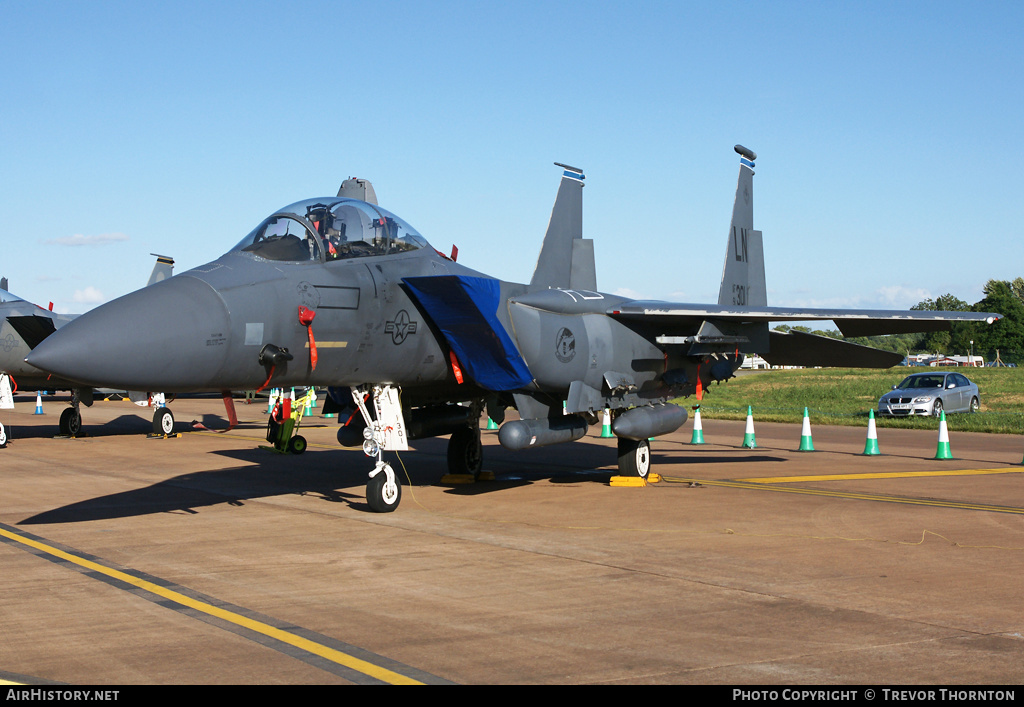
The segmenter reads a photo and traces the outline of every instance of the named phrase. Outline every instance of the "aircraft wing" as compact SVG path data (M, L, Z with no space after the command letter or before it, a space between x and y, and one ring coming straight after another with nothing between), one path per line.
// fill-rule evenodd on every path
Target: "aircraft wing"
M738 307L671 303L656 301L630 301L609 310L608 314L616 319L633 322L643 322L670 330L698 330L705 321L733 324L754 324L790 321L833 321L844 335L854 337L950 330L952 322L985 322L990 324L1002 317L998 313L912 310L858 310L770 307Z
M888 368L902 361L902 355L855 344L847 341L792 331L788 333L767 330L769 322L796 321L833 321L843 334L851 337L950 330L954 321L991 323L1002 317L996 313L938 311L801 309L781 307L750 307L694 305L651 301L630 301L608 310L609 316L631 325L652 329L657 343L666 349L675 349L689 355L703 355L726 351L760 354L773 365L836 367Z

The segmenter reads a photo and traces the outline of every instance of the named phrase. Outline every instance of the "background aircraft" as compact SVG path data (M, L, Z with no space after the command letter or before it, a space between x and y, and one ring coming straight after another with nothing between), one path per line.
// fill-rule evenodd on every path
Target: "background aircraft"
M847 336L947 329L952 321L994 321L999 315L967 312L873 311L768 308L760 231L753 230L754 153L737 145L741 161L719 301L715 306L636 301L597 291L593 241L582 238L582 170L565 166L536 269L528 285L501 281L462 266L435 250L406 222L379 206L368 182L346 180L337 196L304 200L274 212L219 259L94 309L39 345L27 358L31 364L87 385L113 382L131 389L177 391L251 389L266 386L328 386L332 403L345 409L338 438L343 445L360 445L378 460L367 485L367 500L376 511L394 510L402 489L380 450L404 450L409 439L451 434L447 459L452 473L478 473L482 464L479 423L483 410L500 425L499 440L508 449L524 449L580 439L605 408L612 410L621 473L646 476L651 465L648 438L677 430L686 420L686 410L669 399L702 393L711 382L730 379L746 353L759 353L775 364L888 367L902 360L899 355L811 335L769 332L769 321L833 320ZM516 408L519 419L504 420L507 408Z
M74 314L59 314L30 303L9 293L6 287L8 281L4 277L0 294L0 373L9 375L18 391L37 391L70 390L72 395L72 405L62 412L59 423L60 433L64 435L75 435L81 430L80 404L92 405L93 387L83 386L68 379L48 374L25 362L25 357L41 342L55 331L82 315ZM172 277L174 260L167 256L153 254L157 259L147 285L152 285ZM166 414L158 410L154 417L154 427L162 429L166 424Z

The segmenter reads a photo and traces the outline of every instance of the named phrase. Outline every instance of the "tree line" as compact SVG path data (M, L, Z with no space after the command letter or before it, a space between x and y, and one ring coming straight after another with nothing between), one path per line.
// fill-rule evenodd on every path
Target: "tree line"
M999 313L1003 317L991 325L981 323L954 322L950 331L865 337L850 337L846 341L904 354L923 353L937 353L945 355L966 355L970 352L984 357L986 361L993 361L998 356L1005 363L1024 364L1024 278L1019 277L1012 281L989 280L983 288L984 298L972 305L948 293L934 299L926 299L913 306L910 310L927 311L970 311ZM812 330L808 327L782 325L775 328L780 331L796 330L839 339L844 338L838 330Z

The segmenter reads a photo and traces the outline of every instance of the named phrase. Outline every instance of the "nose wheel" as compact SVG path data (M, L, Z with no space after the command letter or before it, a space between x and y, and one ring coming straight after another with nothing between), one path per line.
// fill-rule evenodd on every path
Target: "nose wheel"
M398 507L401 497L401 485L389 463L378 460L375 468L371 473L366 489L366 495L367 501L372 510L379 513L392 512Z
M81 430L82 422L81 415L77 407L71 407L64 410L61 414L59 422L59 431L62 436L76 437Z
M174 418L172 413L167 407L160 407L154 412L153 423L153 434L158 435L169 435L173 432L174 424Z

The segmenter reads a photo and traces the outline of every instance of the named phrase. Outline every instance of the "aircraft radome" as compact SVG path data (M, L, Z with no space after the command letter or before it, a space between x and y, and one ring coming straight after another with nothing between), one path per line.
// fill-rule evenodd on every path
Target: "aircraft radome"
M821 310L767 307L761 233L753 228L754 153L737 145L741 160L719 300L714 306L631 300L597 290L593 242L582 238L582 170L565 166L536 269L529 283L504 282L463 266L437 251L404 220L377 205L372 187L364 180L347 179L337 196L307 199L275 211L216 260L96 308L49 337L27 357L30 364L86 385L115 384L135 390L200 391L252 390L268 385L328 387L332 403L345 409L338 437L343 446L359 446L377 460L366 489L371 508L390 512L400 503L401 485L381 451L406 449L409 440L449 434L448 463L452 473L479 473L481 466L480 420L483 412L500 425L499 440L506 449L521 450L580 439L606 408L612 412L620 473L645 477L651 464L648 438L676 431L687 419L686 409L668 401L703 392L711 382L730 379L747 353L759 353L775 365L888 367L901 361L900 355L809 334L768 331L770 321L833 320L844 334L854 336L948 329L951 321L994 321L998 314L963 312ZM507 408L515 408L520 419L504 421Z

